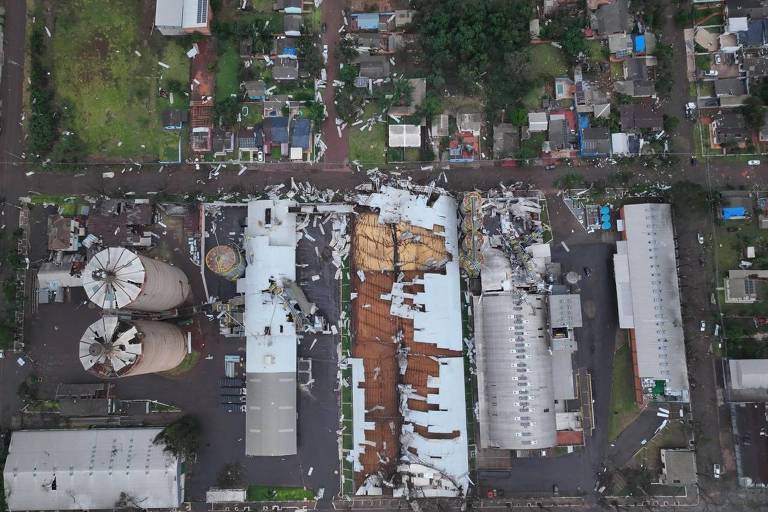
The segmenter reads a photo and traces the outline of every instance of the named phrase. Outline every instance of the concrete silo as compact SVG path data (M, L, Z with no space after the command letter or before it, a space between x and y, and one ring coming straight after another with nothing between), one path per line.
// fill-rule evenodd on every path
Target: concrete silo
M219 245L210 249L206 255L205 259L206 265L211 271L220 276L231 281L235 281L244 275L245 269L245 260L241 252L237 249L228 245Z
M190 294L190 285L186 276L180 269L154 259L139 255L127 249L119 247L111 247L103 250L93 256L86 266L82 274L83 286L90 300L104 309L127 309L150 312L157 312L170 310L182 304Z
M80 360L85 370L99 377L106 378L115 378L167 371L176 367L183 361L187 352L184 333L175 325L157 321L121 320L115 316L107 315L90 325L80 340L79 353Z

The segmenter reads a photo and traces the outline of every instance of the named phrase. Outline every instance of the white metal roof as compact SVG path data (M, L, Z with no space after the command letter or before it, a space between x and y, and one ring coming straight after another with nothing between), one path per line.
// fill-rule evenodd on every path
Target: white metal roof
M352 370L352 395L353 425L352 436L353 446L350 455L354 468L354 472L359 472L363 470L362 464L359 457L364 453L366 444L365 430L375 430L375 424L365 420L365 389L359 386L365 381L364 362L362 358L350 358L347 360L350 365Z
M728 360L730 372L731 384L731 389L768 389L768 359L741 360L737 359Z
M167 27L181 27L183 18L184 0L157 0L156 4L155 23L156 26Z
M421 143L420 130L420 126L416 125L389 125L389 147L420 147Z
M9 510L38 510L113 509L123 493L143 509L168 509L178 507L183 500L183 487L178 460L164 451L163 446L154 444L154 439L162 429L156 428L129 429L54 430L18 431L12 434L8 457L3 474Z
M109 364L117 373L125 367L135 363L142 352L142 344L133 342L137 334L137 329L133 326L116 337L116 331L119 324L118 317L109 315L101 318L89 326L81 338L79 348L79 357L84 369L88 370L97 364Z
M259 200L248 202L248 221L244 241L247 265L245 277L238 280L238 289L245 293L246 368L248 384L246 424L246 454L251 455L287 455L296 453L296 380L297 336L294 324L285 305L279 295L269 291L271 284L282 288L286 280L296 281L296 214L287 211L297 203L285 200Z
M183 0L183 13L182 24L183 28L195 28L207 26L208 16L208 0Z
M612 153L615 155L624 155L629 154L629 150L628 135L625 133L611 133L611 143Z
M139 257L130 250L119 247L110 247L95 254L87 264L82 274L82 283L88 298L93 302L105 309L118 309L124 307L134 301L139 295L145 279L145 268Z
M638 204L624 206L622 212L625 228L626 243L617 244L619 252L614 258L616 283L621 327L625 328L632 324L634 329L639 377L643 379L667 380L667 394L680 394L682 398L688 400L688 381L681 313L674 237L670 204ZM631 316L627 301L631 298Z

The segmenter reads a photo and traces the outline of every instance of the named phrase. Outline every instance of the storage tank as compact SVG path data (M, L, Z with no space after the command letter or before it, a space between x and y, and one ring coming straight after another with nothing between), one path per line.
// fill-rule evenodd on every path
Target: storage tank
M186 276L180 269L154 259L139 255L127 249L119 247L111 247L103 250L93 256L86 266L82 274L83 286L90 300L104 309L119 309L124 308L149 312L157 312L170 310L185 302L190 293L190 285Z
M187 353L185 337L182 331L175 325L157 321L127 320L119 320L117 316L106 315L89 326L80 341L79 352L80 360L85 370L101 378L114 378L166 371L177 367L183 360Z
M235 281L244 275L245 269L245 260L241 252L237 249L228 245L219 245L210 249L207 253L205 259L206 265L211 271L220 276L231 281Z

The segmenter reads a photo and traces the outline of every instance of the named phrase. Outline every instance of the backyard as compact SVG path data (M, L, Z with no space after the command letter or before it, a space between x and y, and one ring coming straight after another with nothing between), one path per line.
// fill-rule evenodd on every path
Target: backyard
M373 123L371 130L365 129L362 131L357 127L351 127L349 131L349 157L350 161L356 161L363 165L366 164L376 164L385 162L386 148L386 123ZM377 116L380 112L380 108L377 102L371 102L366 107L363 114L359 118L368 119Z
M532 77L543 79L551 79L556 77L567 76L570 72L566 61L565 56L561 50L549 44L539 44L531 46L530 53L530 72Z
M159 98L158 88L174 91L180 83L184 91L189 80L189 61L185 54L186 50L176 39L164 38L157 33L150 35L151 26L142 26L142 3L111 0L73 0L55 3L55 23L44 60L51 71L53 87L58 104L67 104L67 125L61 127L79 134L84 144L86 153L92 157L157 160L170 153L177 153L179 133L164 131L161 125L161 112L170 105L170 98ZM176 92L173 108L186 108L186 98Z

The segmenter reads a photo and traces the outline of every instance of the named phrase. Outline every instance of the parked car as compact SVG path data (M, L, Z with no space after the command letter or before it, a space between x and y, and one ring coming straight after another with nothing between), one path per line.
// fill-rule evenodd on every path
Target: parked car
M757 166L761 164L761 161L759 160L749 160L747 163L748 165L753 166Z
M585 277L590 277L592 270L590 267L584 267L583 270Z
M706 328L706 324L705 321L702 320L700 323L700 330L701 332L705 332Z
M716 77L720 74L719 73L717 70L709 70L704 73L704 76L711 77Z
M719 479L721 474L721 468L719 464L714 464L713 467L713 475L714 479Z
M722 63L722 56L719 54L715 54L714 59L715 64L717 65L721 65Z
M260 150L260 151L257 152L257 162L262 163L264 162L264 152Z
M327 25L324 21L321 26L321 33L326 33L327 29Z
M545 170L548 171L556 169L556 165L552 164L550 164L545 166Z
M704 238L703 234L699 233L697 235L698 243L701 245L705 244L704 243Z

